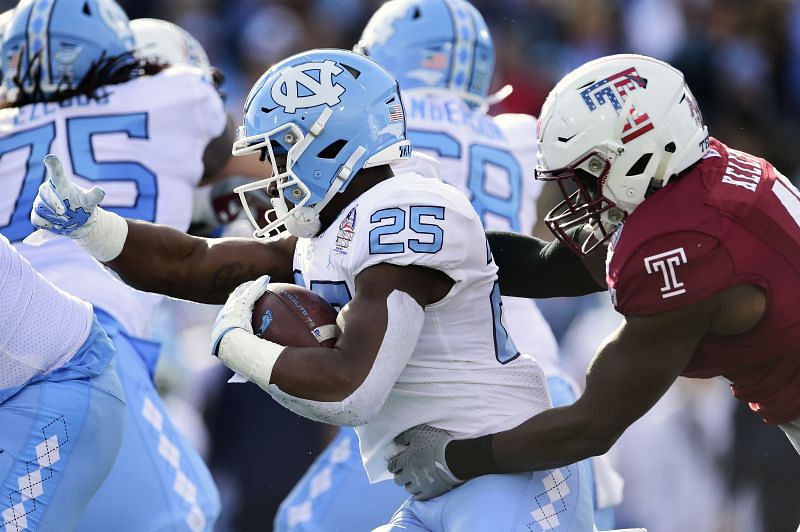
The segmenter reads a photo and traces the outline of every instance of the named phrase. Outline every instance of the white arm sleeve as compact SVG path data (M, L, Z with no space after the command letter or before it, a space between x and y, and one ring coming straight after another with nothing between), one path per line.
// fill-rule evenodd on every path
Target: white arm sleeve
M290 410L305 417L318 421L331 424L353 426L363 425L375 416L381 409L396 381L411 357L422 329L424 318L424 309L410 296L405 292L394 290L387 299L387 328L373 365L366 378L354 392L340 402L321 402L298 398L283 392L275 384L270 384L268 390L275 400Z

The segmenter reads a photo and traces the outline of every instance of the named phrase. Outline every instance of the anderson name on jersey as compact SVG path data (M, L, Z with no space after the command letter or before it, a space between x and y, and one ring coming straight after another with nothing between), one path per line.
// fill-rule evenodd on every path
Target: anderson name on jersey
M534 179L532 169L537 165L536 118L523 114L505 114L494 116L473 109L457 95L442 91L431 92L427 89L413 89L402 92L406 113L409 137L416 152L430 153L438 159L441 179L457 188L466 195L481 218L486 230L513 231L529 234L537 220L536 201L541 191L542 183ZM557 343L550 328L532 299L503 297L504 311L510 334L521 351L534 357L548 375L558 373Z
M630 215L614 236L608 253L607 280L615 307L624 315L643 316L659 313L694 303L739 284L749 284L762 288L766 297L766 310L760 322L744 333L732 336L707 335L703 338L682 376L705 378L723 376L731 381L734 396L746 402L770 424L781 424L800 418L800 396L790 383L800 370L797 348L800 343L800 316L797 312L800 288L800 192L767 161L730 148L712 137L709 152L690 171L651 196Z
M203 153L210 140L222 134L226 119L220 96L198 68L171 67L156 75L141 77L122 84L105 87L106 96L97 101L84 97L76 97L61 103L39 103L0 111L0 178L10 192L0 197L0 231L15 245L34 230L29 220L33 199L46 176L42 160L47 153L55 153L62 161L69 178L85 188L98 184L107 192L102 206L123 216L155 222L186 230L191 220L192 190L203 175ZM18 250L51 282L107 311L133 335L143 336L153 307L160 301L160 296L135 291L119 281L68 238L57 238L39 247L19 245Z
M315 238L298 240L294 258L296 282L317 292L336 306L343 307L354 293L356 276L365 269L382 262L403 266L413 265L440 270L456 281L445 299L426 307L422 331L409 362L397 379L384 404L372 420L357 428L363 460L371 482L391 478L385 463L392 454L393 438L408 428L425 423L447 430L456 437L479 436L513 427L550 405L543 374L532 358L519 354L503 326L495 265L488 250L481 221L461 192L437 180L406 172L377 184L347 207L327 230Z

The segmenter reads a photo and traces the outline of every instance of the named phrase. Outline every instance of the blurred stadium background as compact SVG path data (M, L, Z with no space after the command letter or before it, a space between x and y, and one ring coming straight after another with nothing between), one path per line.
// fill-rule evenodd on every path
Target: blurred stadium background
M645 53L668 61L684 71L713 135L738 148L767 158L796 182L800 177L800 151L795 147L800 131L800 1L786 0L473 0L491 26L497 53L496 88L510 82L515 92L492 111L537 114L548 91L567 71L594 57L621 52ZM614 461L626 480L625 501L618 511L618 526L646 526L650 532L793 532L800 521L800 461L780 430L757 427L761 422L733 400L724 383L681 380L650 413L634 425L613 450ZM277 506L324 445L333 430L307 422L282 409L253 385L224 385L229 373L207 356L208 329L218 309L171 301L160 308L152 327L165 346L158 378L175 416L208 459L222 494L224 508L218 531L269 531ZM242 102L254 80L272 63L295 52L314 47L351 48L379 0L119 0L131 18L152 17L167 19L187 29L204 45L213 63L224 72L228 111L238 121ZM541 304L560 340L565 363L579 380L596 345L619 320L603 295L573 300L549 300ZM3 11L17 2L0 0Z

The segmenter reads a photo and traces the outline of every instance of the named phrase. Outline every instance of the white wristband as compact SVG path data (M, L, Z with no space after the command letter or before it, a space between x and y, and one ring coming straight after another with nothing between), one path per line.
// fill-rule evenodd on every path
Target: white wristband
M285 348L284 346L262 339L240 328L236 328L226 333L220 342L218 349L218 357L226 366L268 392L272 369L280 354Z
M83 237L74 239L84 250L101 262L106 262L114 259L122 252L128 233L128 226L126 220L122 217L97 206L94 213L95 219L94 227Z

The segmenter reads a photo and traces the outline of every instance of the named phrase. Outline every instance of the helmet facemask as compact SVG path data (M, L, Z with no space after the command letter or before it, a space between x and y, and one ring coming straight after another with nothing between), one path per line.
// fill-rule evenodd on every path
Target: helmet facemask
M544 219L545 223L554 234L577 253L588 254L612 237L615 227L625 218L625 212L611 200L603 195L603 185L611 168L613 157L602 151L592 151L565 167L549 170L538 168L534 171L537 180L557 182L564 199L548 212ZM579 239L580 231L575 230L589 225L593 233L589 238Z
M237 156L264 151L268 157L272 170L272 175L268 178L243 185L235 188L234 192L240 196L246 215L255 229L253 235L258 238L265 238L277 233L282 224L292 234L299 237L311 237L316 235L321 227L319 213L341 187L332 186L324 198L313 205L307 205L312 197L311 191L294 172L293 167L305 151L322 131L332 113L327 108L306 135L295 123L287 123L266 133L240 138L234 143L233 155ZM274 219L267 218L268 212L263 216L266 224L262 226L248 203L245 193L268 188L275 183L278 196L268 198L274 210ZM285 168L279 167L275 151L286 156ZM243 134L245 128L239 127L239 135Z

